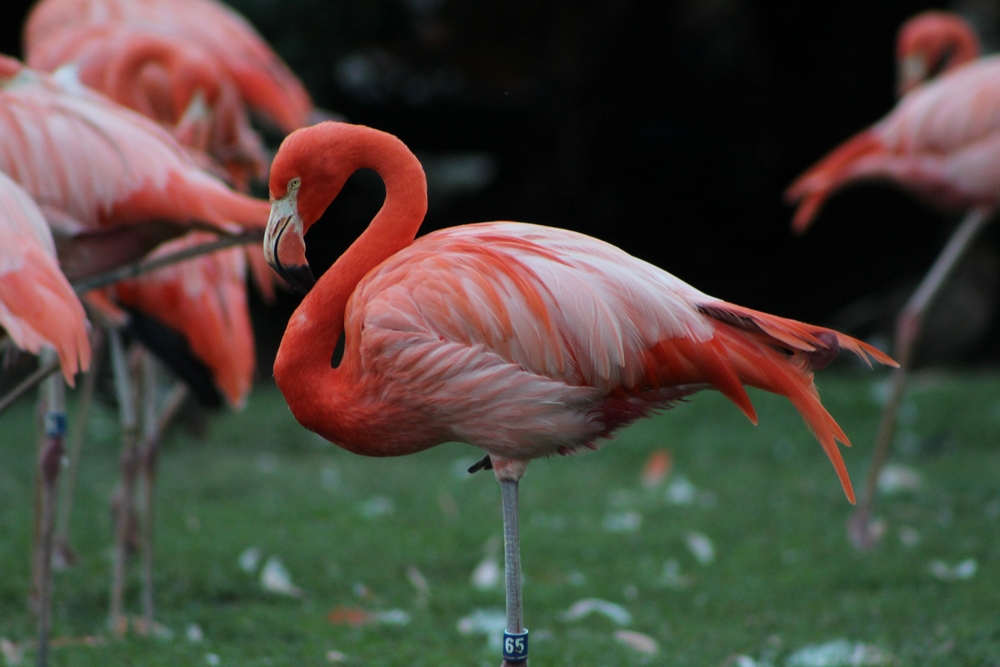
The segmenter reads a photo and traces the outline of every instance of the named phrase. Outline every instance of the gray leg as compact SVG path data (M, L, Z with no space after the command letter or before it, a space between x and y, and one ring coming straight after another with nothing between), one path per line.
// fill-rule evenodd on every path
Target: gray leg
M122 477L119 501L115 513L116 522L109 623L112 631L121 638L127 631L128 621L124 614L125 573L128 554L127 546L134 493L137 452L138 425L131 373L120 335L117 330L109 328L110 348L120 415L122 434L122 448L120 458Z
M64 450L63 442L65 434L65 389L62 376L55 375L47 379L44 390L46 406L44 420L45 440L39 456L39 478L41 482L38 552L35 559L38 566L38 587L37 666L44 667L48 664L49 637L51 625L52 575L52 554L58 474Z
M862 550L874 547L879 539L871 524L871 514L877 488L879 474L887 459L890 445L895 428L895 417L904 391L906 375L926 312L952 272L980 232L986 227L993 214L992 208L976 208L968 212L898 317L896 324L895 358L899 365L892 378L889 398L880 422L872 461L858 508L848 521L848 535L855 547Z
M501 667L527 666L527 633L524 627L521 588L520 546L518 520L518 480L501 480L504 527L504 540L507 628L504 638L504 660ZM526 657L520 660L509 660L511 656L518 656L522 654Z

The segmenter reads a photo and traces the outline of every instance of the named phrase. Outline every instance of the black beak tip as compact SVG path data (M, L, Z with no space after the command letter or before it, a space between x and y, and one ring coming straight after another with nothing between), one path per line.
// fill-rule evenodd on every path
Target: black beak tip
M287 267L287 266L278 265L274 267L278 274L298 292L302 294L308 293L315 284L316 281L308 264Z

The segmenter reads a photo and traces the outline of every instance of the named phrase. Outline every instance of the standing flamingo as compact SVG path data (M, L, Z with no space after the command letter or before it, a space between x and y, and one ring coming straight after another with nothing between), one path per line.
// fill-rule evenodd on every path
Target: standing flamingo
M53 70L64 63L66 44L72 44L83 31L114 23L146 26L168 38L178 38L197 45L213 55L235 84L249 106L283 131L289 132L307 123L313 111L311 100L303 85L243 16L216 0L42 0L33 9L27 20L24 31L24 47L30 66L45 70Z
M471 443L488 453L472 470L491 466L502 487L507 608L504 660L515 662L526 658L526 633L522 616L517 508L517 486L531 459L593 448L620 427L704 388L718 388L754 423L757 418L743 383L787 396L816 435L835 468L849 500L854 496L836 441L848 444L846 436L820 403L811 371L830 362L840 347L892 364L887 356L861 342L829 330L736 306L706 295L665 272L610 245L578 233L522 223L499 222L453 227L414 240L427 209L426 182L420 163L397 137L365 127L328 122L291 133L280 147L270 170L271 214L264 242L265 256L278 273L303 290L314 285L303 238L355 170L369 167L381 175L387 188L384 205L369 226L312 289L290 319L274 363L274 377L299 423L352 452L373 456L407 455L450 440ZM341 332L345 334L345 353L338 368L329 362Z
M871 509L879 476L895 426L895 416L905 384L905 374L927 309L967 249L990 220L1000 199L1000 57L990 56L962 65L910 91L884 119L845 142L798 178L786 191L786 200L797 205L792 227L797 232L804 232L829 196L844 186L866 180L887 180L917 194L920 198L943 210L967 210L965 217L897 318L894 351L901 368L894 374L890 396L876 437L876 446L861 505L848 525L852 542L860 548L871 548L878 539L871 526Z
M957 14L940 11L926 11L913 16L902 25L897 35L896 50L897 74L897 95L902 97L919 85L934 77L957 68L979 57L981 48L976 33L966 20Z
M14 181L0 172L0 324L15 345L35 354L52 351L58 354L65 382L73 385L76 373L88 369L91 358L91 348L87 333L88 323L83 307L66 278L59 270L53 238L37 205ZM50 376L45 391L45 440L39 452L38 533L33 560L39 586L33 591L38 608L39 661L44 663L50 625L49 600L51 596L51 559L54 525L56 481L62 456L65 419L63 379Z

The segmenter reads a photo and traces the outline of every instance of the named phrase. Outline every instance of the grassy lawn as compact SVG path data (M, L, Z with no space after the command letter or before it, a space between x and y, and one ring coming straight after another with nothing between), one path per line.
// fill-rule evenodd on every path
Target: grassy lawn
M708 393L630 429L599 453L534 462L520 487L526 622L532 633L533 666L662 664L671 666L805 664L789 658L805 647L841 638L870 645L895 665L997 665L1000 656L1000 377L935 373L918 376L908 397L894 462L919 475L918 485L881 496L878 510L887 528L879 550L859 555L846 542L844 525L851 510L824 455L787 401L754 391L761 425L753 427L719 395ZM244 413L219 415L201 440L177 429L165 444L158 491L157 576L158 618L173 638L107 639L106 622L112 526L107 503L116 482L117 428L113 411L99 408L89 428L72 534L82 562L56 576L55 637L105 636L98 646L74 644L55 649L54 665L498 665L499 656L484 634L460 634L457 624L475 611L503 611L502 584L486 590L472 586L471 575L501 537L499 487L490 473L462 474L479 452L465 445L448 445L405 459L375 460L349 454L298 427L274 388L257 389ZM34 440L31 403L21 403L0 421L0 637L27 643L34 632L25 610ZM862 485L880 407L876 396L886 375L833 372L819 377L824 401L857 446L843 452L857 488ZM272 556L281 559L302 597L268 593L261 585L261 566ZM588 597L615 603L632 615L624 626L599 613L571 621L564 612ZM673 470L661 486L650 490L639 481L645 462L659 448L672 452ZM355 626L329 620L338 607L383 612L382 621ZM660 652L648 655L615 638L621 628L655 639ZM947 580L948 569L972 558L976 567L970 578ZM248 573L238 561L252 547L261 557ZM138 571L129 592L130 609L138 611Z

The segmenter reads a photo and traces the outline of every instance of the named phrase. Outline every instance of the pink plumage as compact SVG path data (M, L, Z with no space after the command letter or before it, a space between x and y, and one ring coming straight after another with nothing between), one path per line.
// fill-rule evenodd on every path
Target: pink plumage
M67 382L73 384L75 374L90 367L91 349L87 334L88 324L83 307L70 285L59 269L52 236L38 207L24 191L0 171L0 324L17 346L36 354L44 347L51 347L58 353L62 370Z
M955 210L995 204L1000 200L1000 57L986 57L964 65L914 90L905 96L888 116L843 144L797 179L786 191L786 200L799 204L792 224L795 231L804 231L819 212L820 207L833 192L851 183L869 179L888 180L914 192L938 207Z

